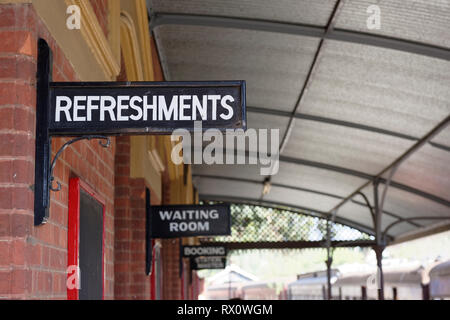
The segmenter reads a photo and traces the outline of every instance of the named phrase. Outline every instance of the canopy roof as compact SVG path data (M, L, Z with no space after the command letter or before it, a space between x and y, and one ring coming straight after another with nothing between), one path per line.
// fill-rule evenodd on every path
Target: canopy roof
M382 227L393 241L443 229L450 224L450 209L450 127L450 1L404 0L376 1L381 10L381 29L368 30L366 22L369 15L366 10L373 1L293 0L272 1L268 0L190 0L149 0L150 21L166 80L172 81L205 80L247 80L247 128L278 128L280 132L280 166L278 174L271 177L271 190L267 195L262 194L264 178L256 165L194 165L193 171L200 198L245 203L259 203L275 207L282 206L305 210L323 217L336 213L336 221L374 234L373 220L366 202L359 192L363 193L370 204L374 204L373 181L379 181L380 196L385 185L389 183L383 208Z

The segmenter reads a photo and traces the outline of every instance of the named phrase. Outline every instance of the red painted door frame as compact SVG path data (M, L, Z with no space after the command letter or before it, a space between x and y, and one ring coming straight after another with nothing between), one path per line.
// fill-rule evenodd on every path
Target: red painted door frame
M104 271L105 271L104 261L105 253L105 200L87 184L79 178L71 178L69 181L69 193L68 216L68 261L67 259L68 266L79 266L79 248L80 236L79 238L80 230L80 193L82 189L102 205L103 209L102 252L102 299L104 299L105 279ZM67 286L67 300L78 300L79 296L78 288L70 289Z

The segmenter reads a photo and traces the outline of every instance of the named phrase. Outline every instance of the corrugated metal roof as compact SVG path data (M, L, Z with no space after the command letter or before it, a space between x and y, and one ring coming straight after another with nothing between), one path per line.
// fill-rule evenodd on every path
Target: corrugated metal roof
M242 18L264 19L276 21L295 23L300 23L325 26L336 2L335 0L316 0L312 1L306 0L261 0L257 1L251 0L217 0L213 1L203 0L191 0L187 1L169 0L152 0L149 1L152 12L162 12L182 14L194 14L216 16L214 15Z
M344 2L343 9L337 20L336 27L349 30L356 30L362 32L367 32L366 23L369 15L366 11L369 6L375 4L379 6L381 15L381 23L382 27L379 30L375 29L371 32L392 37L402 38L423 43L427 43L450 48L449 26L450 18L450 1L446 0L383 0L379 1L363 0L352 0Z
M280 128L280 142L292 122L292 127L283 150L278 174L271 177L272 189L266 196L262 194L264 177L260 173L258 165L193 165L194 177L200 196L219 197L254 203L291 206L329 214L337 207L337 216L373 229L372 217L366 204L355 192L361 189L373 206L373 185L363 186L383 172L379 190L381 195L393 163L438 125L442 130L414 152L397 168L385 198L382 227L391 237L399 239L404 234L443 224L440 218L450 218L450 127L444 128L450 120L450 0L425 1L376 1L382 13L380 30L367 28L368 8L373 1L319 1L263 1L149 0L151 20L166 80L247 80L248 128ZM352 201L342 202L353 194Z

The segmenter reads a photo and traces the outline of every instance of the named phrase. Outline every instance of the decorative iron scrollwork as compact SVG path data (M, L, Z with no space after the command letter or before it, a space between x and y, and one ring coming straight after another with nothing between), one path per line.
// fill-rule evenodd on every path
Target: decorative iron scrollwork
M106 142L99 141L99 143L102 147L106 148L110 146L110 138L105 136L99 135L88 135L86 136L78 137L71 140L65 143L58 151L53 159L51 163L50 169L49 180L49 186L50 190L56 192L61 190L61 186L60 182L57 181L57 187L53 189L53 182L54 180L53 171L56 164L56 161L63 151L70 145L81 140L85 140L98 139L106 140Z

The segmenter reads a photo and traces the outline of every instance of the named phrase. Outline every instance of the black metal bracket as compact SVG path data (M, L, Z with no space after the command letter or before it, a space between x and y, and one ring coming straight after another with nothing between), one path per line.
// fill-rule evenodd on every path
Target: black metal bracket
M49 175L49 180L48 182L50 190L56 192L61 190L61 185L58 181L57 183L58 187L54 189L52 185L54 180L53 171L56 164L56 161L62 152L70 145L81 140L102 139L106 140L106 143L102 143L100 140L99 144L103 147L106 148L110 146L110 138L105 136L99 135L86 135L88 136L83 136L75 138L65 143L59 150L55 155L51 163Z
M145 188L145 195L146 217L146 257L145 274L148 276L152 274L153 270L152 271L154 251L155 249L153 246L151 232L151 196L149 188Z
M50 91L50 83L52 80L52 53L48 45L45 40L39 38L38 45L37 80L36 113L36 126L35 149L35 174L34 197L34 225L40 225L44 223L48 220L49 202L49 191L50 193L49 182L50 158L51 154L51 139L48 131Z
M49 129L49 125L50 116L49 112L50 94L50 85L52 81L52 53L50 48L45 40L39 39L38 44L37 81L36 112L36 127L35 150L35 174L34 197L34 225L37 226L43 224L48 220L50 203L50 191L59 191L62 185L57 181L57 187L53 188L52 184L54 180L53 172L57 159L66 148L73 143L81 140L102 139L106 140L106 143L99 142L104 147L110 146L110 139L102 135L88 135L75 138L67 142L60 148L50 163L51 153L51 141L52 135Z

